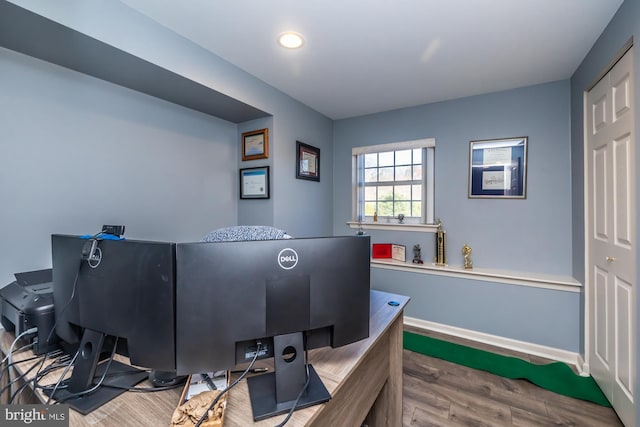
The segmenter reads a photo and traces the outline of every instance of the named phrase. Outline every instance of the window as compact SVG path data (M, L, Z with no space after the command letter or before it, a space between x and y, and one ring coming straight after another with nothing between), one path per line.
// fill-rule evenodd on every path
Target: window
M377 215L378 222L385 223L393 217L396 224L399 215L403 215L405 223L434 224L434 165L435 139L418 140L356 148L352 149L354 176L354 203L353 216L355 221L372 222Z

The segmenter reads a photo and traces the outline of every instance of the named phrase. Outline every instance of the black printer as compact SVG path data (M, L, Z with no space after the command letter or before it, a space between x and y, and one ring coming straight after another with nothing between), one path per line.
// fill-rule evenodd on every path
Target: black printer
M14 332L15 336L37 326L37 332L27 334L21 338L29 344L33 344L32 350L36 354L43 354L59 348L58 338L54 331L55 321L53 295L52 269L34 271L14 274L16 280L0 289L0 322L6 331Z

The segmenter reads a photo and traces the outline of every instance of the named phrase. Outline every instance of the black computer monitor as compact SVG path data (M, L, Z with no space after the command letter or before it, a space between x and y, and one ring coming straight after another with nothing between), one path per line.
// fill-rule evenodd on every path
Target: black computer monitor
M186 374L231 369L239 363L250 361L261 343L259 358L274 357L275 372L247 378L254 418L258 420L289 411L306 382L305 350L326 346L339 347L369 337L370 299L370 240L368 236L335 237L228 242L178 244L176 248L176 366L178 374ZM295 408L301 408L326 401L331 397L311 366L309 370L310 384Z
M53 398L85 414L89 412L148 377L148 373L124 364L112 361L102 387L88 394L84 394L102 375L108 361L100 363L101 355L112 350L117 337L117 352L128 356L132 364L161 371L175 371L175 243L151 242L146 241L89 239L76 236L52 235L52 260L54 292L55 330L63 342L77 347L78 351L70 381L56 390Z

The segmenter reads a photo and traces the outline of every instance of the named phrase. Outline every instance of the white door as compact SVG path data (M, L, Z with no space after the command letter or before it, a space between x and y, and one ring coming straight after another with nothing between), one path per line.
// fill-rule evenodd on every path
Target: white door
M636 320L636 268L635 155L635 140L633 116L633 92L632 53L630 49L602 80L587 94L585 107L586 125L586 201L588 209L586 217L587 249L587 310L588 328L586 358L592 375L602 389L626 427L636 427L636 399L634 395L636 378L635 330Z

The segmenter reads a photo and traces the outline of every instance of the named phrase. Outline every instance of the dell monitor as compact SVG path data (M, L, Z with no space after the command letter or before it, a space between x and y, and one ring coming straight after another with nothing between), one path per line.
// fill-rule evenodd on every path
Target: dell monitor
M127 240L106 240L64 235L52 235L52 259L56 334L66 343L78 348L71 380L56 390L52 397L62 403L66 403L81 413L86 414L148 377L148 373L115 361L100 363L101 354L112 351L117 338L116 351L127 356L132 364L160 371L175 371L175 243L169 243ZM109 371L102 386L88 394L108 364Z
M340 347L369 337L370 299L370 238L366 236L335 237L176 244L176 367L178 375L232 369L238 364L250 361L258 352L259 358L274 357L275 372L247 378L254 419L258 420L289 411L306 383L308 368L310 382L295 408L302 408L327 401L330 396L314 369L305 360L305 350L327 346Z

